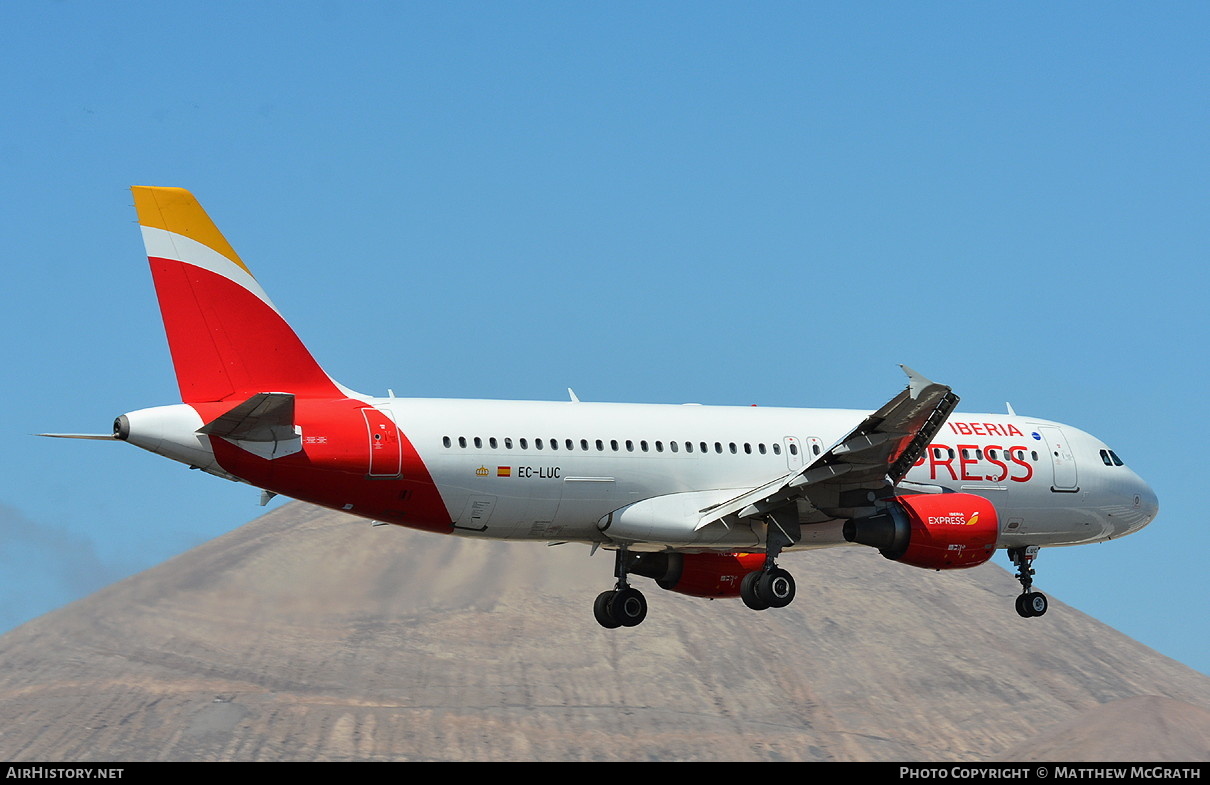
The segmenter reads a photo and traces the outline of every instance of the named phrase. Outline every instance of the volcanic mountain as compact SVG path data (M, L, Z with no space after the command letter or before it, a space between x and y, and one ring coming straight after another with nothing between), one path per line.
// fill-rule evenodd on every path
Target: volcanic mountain
M995 564L956 572L928 572L889 562L872 549L856 547L785 555L782 561L798 578L798 598L787 608L754 613L737 600L705 600L665 592L637 577L652 606L647 621L634 629L604 630L592 618L593 597L612 584L612 555L576 545L489 543L380 526L294 502L189 552L0 636L0 758L15 761L542 760L858 761L1115 760L1182 761L1210 759L1210 679L1148 648L1053 598L1046 617L1022 620L1011 607L1019 584Z

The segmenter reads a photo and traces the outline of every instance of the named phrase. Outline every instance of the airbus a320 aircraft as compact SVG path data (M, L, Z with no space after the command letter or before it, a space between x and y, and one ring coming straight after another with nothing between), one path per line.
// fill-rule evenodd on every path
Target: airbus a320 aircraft
M582 543L615 551L615 584L595 599L595 618L605 628L638 625L647 616L647 599L629 581L639 574L665 589L702 597L738 597L754 611L787 606L795 597L795 581L777 562L783 552L855 544L876 548L888 559L933 570L970 568L988 561L998 547L1007 549L1022 587L1015 609L1024 618L1044 615L1048 600L1031 586L1038 547L1092 543L1136 532L1156 517L1156 495L1105 443L1073 427L1028 416L956 413L957 395L905 367L909 385L876 411L590 403L571 398L563 402L381 398L353 392L326 375L190 192L176 188L134 187L133 194L183 403L133 411L116 418L112 435L46 434L121 440L212 474L261 488L263 501L277 493L384 523L467 537Z

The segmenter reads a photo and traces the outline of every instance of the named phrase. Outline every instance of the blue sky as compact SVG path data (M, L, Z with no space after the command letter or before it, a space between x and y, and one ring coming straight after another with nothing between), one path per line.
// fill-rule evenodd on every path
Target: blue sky
M10 627L245 523L260 513L255 490L209 478L125 445L36 439L39 430L106 432L115 414L177 399L128 185L182 185L195 192L325 367L345 384L369 394L562 400L569 385L585 400L875 408L904 386L898 362L954 387L965 411L1016 411L1068 423L1102 437L1157 489L1162 511L1153 526L1120 542L1042 552L1037 588L1204 672L1209 672L1204 466L1210 190L1210 7L1200 3L204 3L13 2L1 3L0 244L10 282L0 292L5 367L0 498L0 630Z

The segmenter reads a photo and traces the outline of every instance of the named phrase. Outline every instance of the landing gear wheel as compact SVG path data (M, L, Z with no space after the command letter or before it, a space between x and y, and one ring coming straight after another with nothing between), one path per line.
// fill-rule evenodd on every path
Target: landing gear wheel
M785 569L775 567L762 574L756 586L756 594L768 607L779 608L787 606L794 598L796 591L796 586L793 578Z
M1016 577L1022 587L1022 594L1018 596L1015 606L1018 614L1025 618L1038 617L1044 615L1048 608L1048 601L1044 594L1032 591L1033 578L1035 571L1030 567L1038 552L1038 546L1028 546L1008 549L1008 555L1013 564L1017 566L1018 570Z
M754 571L745 575L741 582L741 598L746 606L751 609L758 611L768 609L769 603L762 599L760 595L759 588L760 580L764 574L763 571Z
M596 619L601 626L607 629L614 629L620 627L621 623L614 618L609 610L616 591L606 591L599 594L594 603L594 614Z
M594 602L594 615L598 623L606 629L637 626L645 619L648 610L647 601L641 592L627 584L627 573L631 564L628 559L627 548L623 545L616 550L614 573L617 580L613 589L599 594Z
M647 613L647 603L645 597L639 590L630 587L614 591L612 597L608 602L608 613L620 626L631 627L636 626L644 620Z
M1044 594L1037 592L1030 592L1019 595L1016 601L1016 609L1019 615L1025 618L1039 617L1045 614L1048 609L1048 600Z

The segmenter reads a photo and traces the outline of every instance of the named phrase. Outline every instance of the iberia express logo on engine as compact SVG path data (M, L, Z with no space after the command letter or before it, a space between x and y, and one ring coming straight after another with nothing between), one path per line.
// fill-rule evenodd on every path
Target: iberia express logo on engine
M979 516L979 512L976 512L968 518L966 514L962 512L952 512L947 515L939 516L930 516L928 523L931 525L973 525L977 524Z

